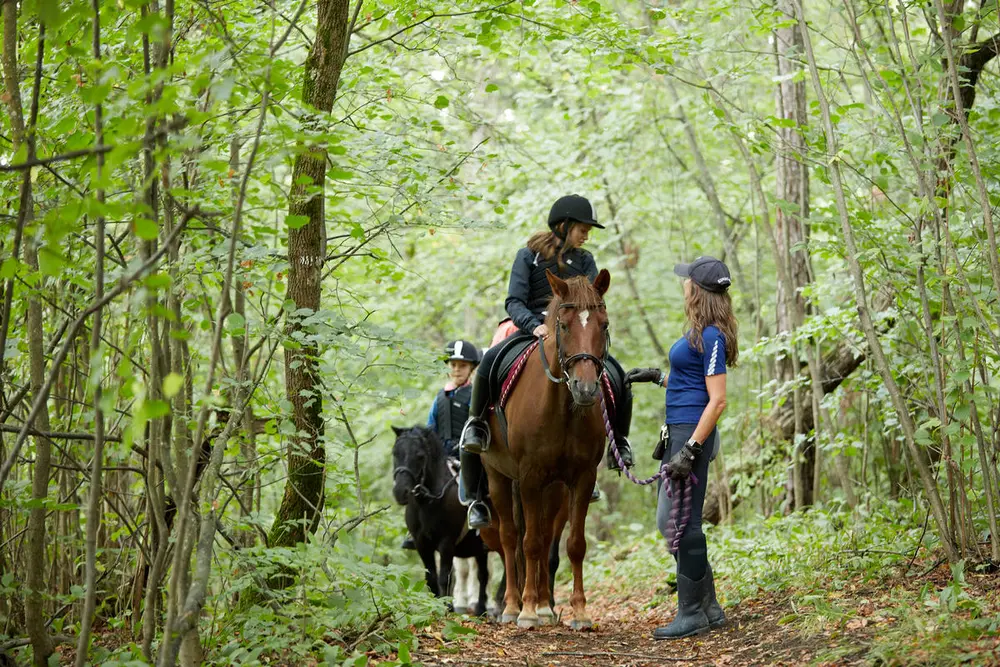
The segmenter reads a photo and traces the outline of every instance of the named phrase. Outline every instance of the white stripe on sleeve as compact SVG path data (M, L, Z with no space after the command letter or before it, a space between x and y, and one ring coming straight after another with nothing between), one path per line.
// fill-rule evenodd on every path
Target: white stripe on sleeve
M710 376L715 374L715 369L717 361L719 345L719 341L717 338L714 344L712 352L710 359L709 366L706 375Z

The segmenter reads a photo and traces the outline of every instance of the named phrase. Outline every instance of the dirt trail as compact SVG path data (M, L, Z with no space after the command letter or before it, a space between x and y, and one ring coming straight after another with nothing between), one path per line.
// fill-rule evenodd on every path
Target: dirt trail
M437 633L422 638L420 649L412 658L427 665L481 665L566 666L585 665L597 667L625 666L636 667L663 665L720 665L732 667L746 665L800 665L815 662L818 654L830 648L831 637L822 633L805 639L778 621L792 610L787 603L774 598L766 602L750 601L726 610L729 620L727 626L702 636L672 642L652 641L653 628L668 623L676 609L672 601L650 609L650 595L625 597L620 594L593 592L589 607L596 624L592 631L576 632L569 628L565 618L560 625L524 632L511 625L464 623L477 629L479 634L467 641L446 643L436 639ZM856 649L854 656L841 654L837 660L827 664L848 665L862 658L867 642L862 634L848 639ZM557 605L557 611L569 614L567 605Z

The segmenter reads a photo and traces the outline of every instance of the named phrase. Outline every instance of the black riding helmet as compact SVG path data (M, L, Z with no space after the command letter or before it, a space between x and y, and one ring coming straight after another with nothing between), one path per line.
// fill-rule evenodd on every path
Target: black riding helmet
M585 224L604 230L604 226L598 223L595 209L589 200L579 195L572 194L561 197L553 204L548 217L548 225L555 233L557 224L567 221Z
M446 357L445 361L466 361L476 365L480 364L481 358L481 354L477 347L468 341L460 340L456 340L448 343L445 348Z

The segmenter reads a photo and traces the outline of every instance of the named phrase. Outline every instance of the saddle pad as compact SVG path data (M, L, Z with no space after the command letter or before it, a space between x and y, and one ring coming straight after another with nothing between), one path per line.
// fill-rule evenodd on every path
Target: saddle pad
M514 357L515 361L512 365L511 370L507 373L501 389L500 397L498 403L501 410L505 407L511 392L516 385L520 375L528 358L534 352L538 345L537 339L526 347L521 353Z
M501 347L489 372L490 403L496 402L500 398L502 386L515 362L524 350L530 345L536 341L535 337L528 335L515 335L502 342Z

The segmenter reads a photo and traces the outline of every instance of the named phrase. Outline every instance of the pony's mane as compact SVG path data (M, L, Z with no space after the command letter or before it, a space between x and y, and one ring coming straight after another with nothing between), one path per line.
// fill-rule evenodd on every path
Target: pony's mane
M573 303L576 307L589 309L596 308L603 303L603 299L589 280L583 276L576 276L565 281L567 286L567 295L561 299L558 295L554 295L548 305L546 323L551 330L555 323L555 319L558 314L558 306L563 303Z
M439 436L436 432L428 427L418 425L408 429L399 435L398 438L407 442L414 440L425 453L427 463L434 465L440 464L444 458L444 449Z

